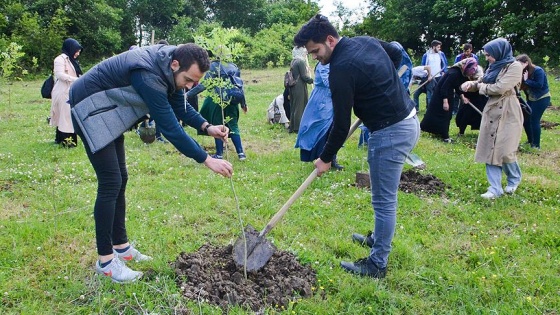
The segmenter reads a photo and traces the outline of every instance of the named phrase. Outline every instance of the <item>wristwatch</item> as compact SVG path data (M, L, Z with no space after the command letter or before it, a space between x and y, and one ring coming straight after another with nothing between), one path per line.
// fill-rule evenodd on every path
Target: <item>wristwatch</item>
M213 126L213 125L208 123L203 129L202 131L207 135L208 135L208 131L209 127Z

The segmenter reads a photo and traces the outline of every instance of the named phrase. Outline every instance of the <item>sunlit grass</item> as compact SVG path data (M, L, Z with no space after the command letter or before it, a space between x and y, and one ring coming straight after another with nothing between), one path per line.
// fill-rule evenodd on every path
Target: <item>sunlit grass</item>
M560 127L543 131L540 151L525 150L518 155L524 179L516 194L492 201L483 200L478 196L488 188L483 165L474 163L474 147L478 132L467 130L466 135L450 145L424 134L414 151L428 164L423 173L435 175L449 186L443 196L420 196L400 192L397 228L387 278L381 281L361 278L343 272L339 266L340 260L353 260L367 256L367 250L350 242L351 232L367 232L374 227L369 191L354 187L355 173L368 167L364 162L365 151L357 147L358 135L354 135L339 153L339 161L347 168L342 172L332 172L314 181L267 237L281 249L294 252L303 263L311 264L318 274L314 297L291 304L288 309L268 312L290 314L556 314L560 308L560 234L558 230L560 213L560 146L558 142ZM153 262L133 266L150 274L142 281L129 285L117 285L93 275L93 265L96 258L93 211L96 188L95 175L81 144L75 149L64 149L54 145L54 130L45 123L51 103L40 98L40 81L18 82L11 86L11 106L7 105L7 87L0 87L0 244L0 314L170 314L179 313L222 314L221 310L202 301L186 301L176 286L172 264L181 251L193 252L206 243L225 245L240 237L236 208L228 180L214 174L202 165L182 156L169 144L144 145L135 133L125 134L130 177L127 190L129 235L139 248L155 258ZM312 171L312 164L299 162L299 152L293 148L296 135L287 133L282 126L266 123L266 110L273 98L282 92L283 69L242 71L246 84L249 112L239 118L242 136L248 159L241 163L233 153L229 155L235 168L234 181L244 223L261 230ZM560 123L560 84L550 77L553 110L546 110L543 120ZM213 150L214 141L186 129L200 144ZM232 308L230 314L245 314L243 310ZM452 121L451 136L459 131Z

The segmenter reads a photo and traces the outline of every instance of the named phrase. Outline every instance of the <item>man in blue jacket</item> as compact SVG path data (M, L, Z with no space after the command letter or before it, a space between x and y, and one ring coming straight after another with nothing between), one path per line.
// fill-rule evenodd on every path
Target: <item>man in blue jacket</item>
M157 45L131 50L105 60L98 64L73 83L69 95L74 128L82 140L88 157L96 173L98 182L97 196L94 209L97 249L99 257L96 263L96 272L109 277L116 282L123 283L135 281L142 276L141 272L135 271L126 266L125 261L143 261L152 260L149 256L142 254L129 243L125 225L125 193L128 176L125 160L124 138L123 133L148 112L159 126L162 133L180 152L224 176L229 177L233 174L233 167L228 161L211 158L184 130L176 118L213 137L227 140L228 129L223 126L213 126L201 117L184 99L185 89L191 89L194 83L199 81L209 68L209 58L205 50L193 44L186 44L178 46Z
M433 40L431 43L430 49L423 55L421 63L422 66L430 66L432 75L432 77L426 85L426 106L428 107L430 102L433 91L437 85L437 83L443 74L447 71L448 63L445 54L441 51L441 47L442 43L437 40Z
M370 132L368 143L368 160L370 171L372 202L375 215L374 233L368 236L354 235L353 238L372 248L369 256L354 262L341 262L341 266L344 270L366 276L377 278L385 277L388 258L396 223L397 193L401 175L406 156L411 152L419 137L419 125L414 104L397 74L397 68L400 64L402 56L400 49L394 45L371 37L363 36L351 38L340 37L335 29L325 16L317 14L302 27L294 39L296 46L305 46L309 54L324 65L330 63L329 83L332 95L333 107L333 124L325 146L315 164L319 177L330 169L333 158L343 144L350 128L352 112L361 119Z

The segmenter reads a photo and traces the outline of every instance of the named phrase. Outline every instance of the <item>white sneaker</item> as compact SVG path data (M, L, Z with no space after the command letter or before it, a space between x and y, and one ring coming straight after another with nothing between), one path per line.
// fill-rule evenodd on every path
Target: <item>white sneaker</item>
M486 192L486 193L479 195L483 198L488 200L492 200L498 198L499 196L489 191Z
M117 258L113 258L110 264L105 267L106 268L101 268L99 260L96 263L96 272L101 275L109 277L116 283L126 283L133 282L139 279L143 274L142 272L135 271L127 267L124 262Z
M141 253L133 247L132 243L129 248L126 252L122 253L117 252L115 249L113 249L114 255L121 260L126 261L130 261L134 260L136 262L150 261L154 259L153 258L149 256L145 255Z
M518 186L511 186L507 185L505 189L505 193L509 194L513 194L516 190Z

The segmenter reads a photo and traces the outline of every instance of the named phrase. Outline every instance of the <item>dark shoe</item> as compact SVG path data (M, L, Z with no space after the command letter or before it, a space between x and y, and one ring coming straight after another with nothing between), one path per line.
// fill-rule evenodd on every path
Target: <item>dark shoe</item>
M373 238L372 237L372 233L368 233L367 235L357 234L359 233L353 233L352 236L352 240L362 245L362 246L366 246L370 248L373 246L374 242Z
M379 279L385 278L386 274L386 268L378 268L376 264L368 257L360 259L353 263L349 262L342 261L340 264L343 269L348 272L355 273L361 276L366 276Z
M223 156L221 155L215 154L210 156L213 158L216 159L223 159Z
M333 160L331 165L331 169L335 169L337 171L341 171L344 169L344 165L343 167L342 165L338 164L336 160Z

